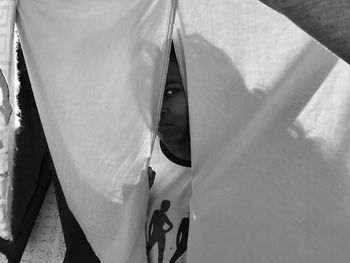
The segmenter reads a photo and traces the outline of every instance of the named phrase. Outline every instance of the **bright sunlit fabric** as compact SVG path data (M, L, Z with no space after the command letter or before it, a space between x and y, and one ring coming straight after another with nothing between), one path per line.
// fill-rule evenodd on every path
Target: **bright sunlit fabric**
M95 252L102 262L146 262L146 249L144 228L148 198L148 184L146 168L150 156L159 101L159 96L165 69L166 58L173 15L174 1L139 0L127 1L105 0L101 1L29 0L19 0L17 21L22 45L39 113L58 176L68 204Z
M11 201L11 176L12 159L14 144L13 145L15 126L15 121L13 117L11 104L14 105L15 99L14 77L13 58L13 50L14 30L16 6L17 2L16 0L5 0L0 2L0 91L1 89L0 98L0 237L4 239L11 239L10 221Z
M187 260L192 263L209 262L239 262L260 263L280 262L291 263L300 262L321 263L334 262L347 263L350 257L350 185L349 166L350 70L349 66L315 41L286 18L257 1L251 0L205 0L179 1L179 10L183 28L182 41L185 55L191 129L193 192L190 205L191 213Z

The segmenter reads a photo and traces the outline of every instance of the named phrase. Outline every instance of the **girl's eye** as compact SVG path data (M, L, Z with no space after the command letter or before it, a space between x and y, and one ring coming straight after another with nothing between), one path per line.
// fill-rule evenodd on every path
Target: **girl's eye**
M178 90L174 89L169 88L171 89L167 89L165 93L167 96L171 96L175 94L177 91Z

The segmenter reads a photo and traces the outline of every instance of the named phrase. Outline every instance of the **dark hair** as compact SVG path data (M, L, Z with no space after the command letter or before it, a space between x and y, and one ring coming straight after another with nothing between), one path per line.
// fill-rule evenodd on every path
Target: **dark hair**
M172 41L170 54L169 61L170 62L176 63L178 64L177 58L176 55L174 45Z

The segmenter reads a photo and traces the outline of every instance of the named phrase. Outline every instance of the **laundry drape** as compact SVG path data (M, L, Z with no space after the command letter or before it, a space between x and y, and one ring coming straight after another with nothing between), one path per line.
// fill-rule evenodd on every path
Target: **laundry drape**
M350 198L348 157L349 153L348 139L350 66L339 59L284 17L256 1L193 1L179 1L179 8L183 31L182 40L186 63L192 150L192 187L190 229L187 262L322 262L347 262L349 258L350 232L349 202Z
M68 1L57 1L25 0L18 3L17 23L35 98L46 137L59 179L69 207L73 213L98 257L104 262L146 262L146 252L144 225L147 206L148 186L146 167L151 151L156 112L158 108L159 96L166 63L165 51L169 46L169 33L171 28L174 5L173 1Z

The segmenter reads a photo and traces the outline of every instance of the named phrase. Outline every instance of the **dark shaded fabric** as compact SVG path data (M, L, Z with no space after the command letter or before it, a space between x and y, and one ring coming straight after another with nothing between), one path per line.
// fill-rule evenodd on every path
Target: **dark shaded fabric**
M87 240L85 235L79 225L75 218L68 207L61 187L57 177L56 173L54 173L53 178L57 200L58 207L62 226L64 236L67 250L65 256L64 263L72 263L79 262L94 263L100 262L96 256ZM51 159L52 166L53 164Z
M47 145L36 107L27 72L26 71L22 51L18 47L18 62L17 66L19 73L20 88L18 96L18 102L21 113L21 127L16 134L16 150L14 158L15 165L13 172L14 179L13 182L13 200L12 205L11 228L13 235L13 242L0 239L0 251L7 256L9 262L19 262L24 250L34 224L51 181L51 175L47 157Z
M348 63L350 63L350 0L293 0L260 0L260 1L286 16L297 25L313 37Z
M17 51L18 57L18 66L20 86L18 97L18 102L21 113L21 126L16 134L16 147L14 173L14 188L12 210L12 233L17 236L22 225L26 218L24 218L26 211L30 212L34 207L27 206L31 203L34 193L36 196L41 195L40 202L35 205L37 211L39 211L42 202L46 194L49 185L51 181L51 175L46 168L47 179L41 173L41 166L44 161L47 149L47 145L35 103L29 79L23 57L22 51L19 47ZM37 184L43 184L43 179L45 179L45 187L41 187ZM37 190L43 190L39 193ZM40 174L42 177L39 181Z
M44 153L39 172L35 175L38 182L34 189L30 189L33 193L30 200L26 200L21 196L28 196L29 191L25 191L19 192L18 188L14 188L16 195L16 202L13 203L13 208L17 213L18 216L21 216L21 224L15 225L17 226L16 233L12 242L6 241L0 238L0 248L1 252L5 254L9 262L20 262L23 253L35 222L37 215L39 212L46 193L51 181L51 175L50 170L51 168L49 164L48 153L45 154ZM27 207L24 207L24 204L27 204ZM20 221L18 217L16 222ZM19 209L15 206L18 204ZM30 181L26 179L22 181ZM12 217L14 220L15 216ZM19 178L16 179L19 181Z
M11 223L13 236L13 242L0 239L0 250L7 258L10 263L20 262L23 253L50 184L53 178L56 193L59 212L64 236L66 244L66 250L65 263L76 262L100 262L94 253L83 232L73 215L69 209L59 183L57 177L36 106L22 51L19 45L17 50L18 60L17 68L19 72L20 90L18 96L18 102L21 113L21 126L16 135L16 147L14 173L12 213Z

